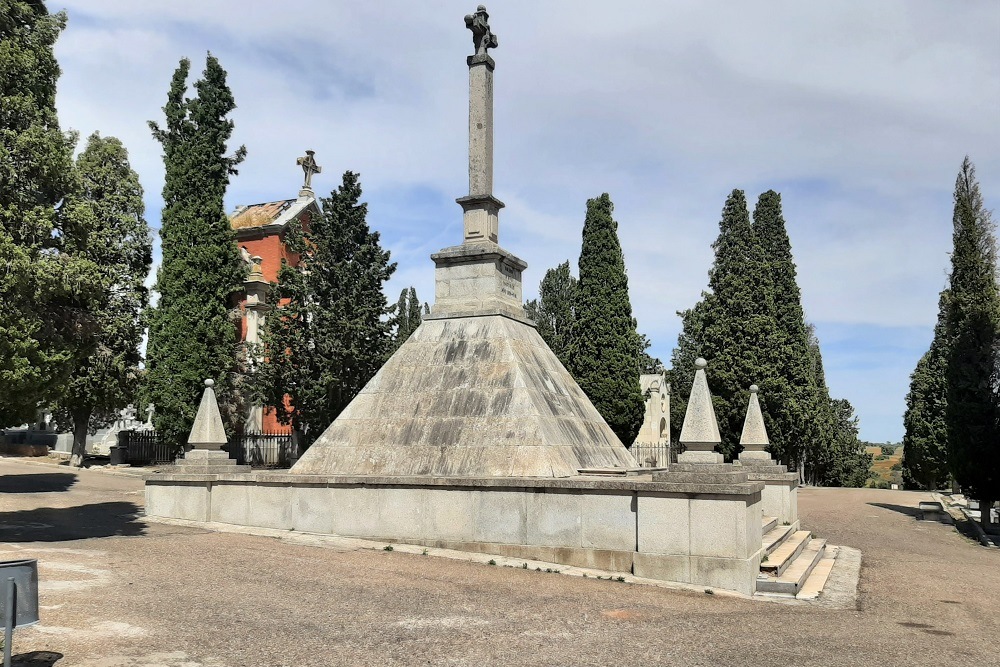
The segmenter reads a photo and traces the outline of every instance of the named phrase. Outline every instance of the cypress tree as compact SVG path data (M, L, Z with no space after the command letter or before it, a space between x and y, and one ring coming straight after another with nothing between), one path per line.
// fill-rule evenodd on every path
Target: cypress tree
M809 339L808 355L810 376L815 384L816 399L809 417L823 440L813 442L801 450L802 462L800 477L813 485L855 487L864 486L870 476L872 457L864 451L863 445L858 438L858 420L854 413L854 407L845 399L832 399L829 394L819 342L811 325L807 323L806 328Z
M830 435L820 427L824 405L829 399L810 366L810 337L805 320L791 246L781 208L780 194L770 190L760 195L753 216L753 234L760 244L770 277L773 326L773 336L760 342L770 372L759 382L766 407L764 415L771 445L770 450L775 459L787 464L799 464L802 460L803 448L807 442L814 446Z
M612 429L623 443L631 444L640 429L644 413L644 400L640 390L637 356L641 344L630 304L625 264L617 232L617 222L612 218L613 206L610 196L606 193L587 202L587 212L583 229L578 281L573 302L574 318L565 361L568 369Z
M773 369L767 347L775 337L771 280L761 245L754 236L744 194L741 190L734 190L728 197L723 210L719 235L713 245L715 260L709 274L709 291L694 309L681 314L683 327L673 357L672 379L682 395L671 401L673 414L681 416L676 423L681 424L687 401L684 393L693 379L694 365L686 362L700 356L709 360L709 380L722 440L720 450L728 459L738 453L738 444L749 396L748 387L755 383L764 387L773 387ZM768 405L765 394L762 398L762 409Z
M420 325L422 321L421 306L414 287L409 287L402 290L396 304L392 309L395 330L392 335L392 342L388 350L388 357L397 350L412 334Z
M222 202L227 186L246 152L242 145L233 155L227 155L227 144L235 124L227 117L235 108L235 101L226 83L226 74L215 57L209 54L202 78L193 84L198 96L185 99L190 62L183 58L173 76L165 105L166 127L149 122L154 137L162 144L166 173L163 191L164 205L160 232L163 258L154 288L160 299L150 313L145 398L157 405L155 427L169 443L186 443L206 378L212 378L227 427L231 434L242 422L241 401L235 390L239 380L239 339L235 299L247 274Z
M948 291L944 290L940 295L938 318L930 348L921 358L912 374L904 416L902 471L904 484L907 488L932 490L945 487L948 481L947 430L946 420L948 344L946 326Z
M539 334L564 365L568 367L567 360L568 347L574 320L574 303L577 281L571 274L569 261L565 261L555 268L547 270L539 286L539 300L526 303L526 314L536 322Z
M144 218L143 191L136 172L131 169L126 149L118 139L93 133L76 163L77 185L65 204L68 235L78 256L86 257L97 266L104 292L90 312L97 327L96 350L73 370L57 408L73 422L74 441L71 465L82 465L88 428L111 422L116 410L131 401L138 383L139 347L143 331L138 317L148 301L148 292L144 284L152 259L152 242L149 228Z
M996 254L993 226L989 212L985 209L972 162L966 156L957 178L954 197L952 262L946 323L950 349L948 353L946 418L950 468L966 495L980 500L983 526L991 529L990 510L994 501L1000 498L1000 400L998 396L998 351L1000 347L1000 296L998 292Z
M275 369L264 372L271 403L285 408L278 410L279 420L293 425L307 448L335 419L380 368L392 344L390 321L385 317L390 311L382 289L397 267L389 261L391 254L380 247L380 233L371 231L366 220L368 204L360 203L362 191L357 174L349 171L344 174L341 187L322 200L324 213L313 221L301 244L295 247L302 252L297 269L284 265L277 290L284 301L266 321L267 364ZM420 313L414 289L407 294L407 313ZM276 399L287 394L287 403Z
M87 258L77 255L67 233L63 202L72 189L72 154L76 135L61 132L55 108L56 84L60 71L52 49L66 23L65 13L50 14L40 0L3 0L0 4L0 232L0 388L0 427L33 420L38 402L58 398L59 389L76 363L93 349L94 322L89 315L94 295L101 293L97 268Z

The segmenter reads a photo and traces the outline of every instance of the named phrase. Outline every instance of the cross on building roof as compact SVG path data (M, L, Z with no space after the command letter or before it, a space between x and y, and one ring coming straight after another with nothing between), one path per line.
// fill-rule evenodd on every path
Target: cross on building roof
M317 164L314 158L315 151L311 150L306 150L306 155L302 157L297 158L297 164L302 167L304 174L304 181L303 188L307 189L311 189L311 179L314 174L318 174L322 172L322 168Z

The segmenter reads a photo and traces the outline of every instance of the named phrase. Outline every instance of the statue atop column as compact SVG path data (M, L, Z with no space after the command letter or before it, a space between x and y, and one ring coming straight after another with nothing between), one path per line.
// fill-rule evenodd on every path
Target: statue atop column
M488 23L489 16L484 5L479 5L476 12L465 16L465 24L473 33L473 38L476 56L487 56L487 49L498 47L497 35L493 34Z
M476 53L466 58L469 71L469 195L456 200L464 210L464 243L498 243L498 212L505 205L493 195L493 74L496 64L486 50L497 47L498 42L489 25L485 6L479 5L475 13L465 16L466 27L472 31Z

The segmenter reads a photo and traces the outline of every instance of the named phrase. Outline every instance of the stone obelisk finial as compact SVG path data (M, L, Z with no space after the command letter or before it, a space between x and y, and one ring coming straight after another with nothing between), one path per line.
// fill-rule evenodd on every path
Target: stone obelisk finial
M756 384L749 387L750 398L740 441L743 450L739 456L740 461L744 462L773 464L771 456L764 448L770 445L757 394L759 390Z
M211 379L206 379L204 383L205 387L199 407L188 440L188 445L195 449L218 450L228 441L223 424L216 397L213 388L215 382Z
M464 210L464 243L498 242L498 212L505 205L493 196L493 77L495 63L487 50L498 46L498 40L488 24L489 16L484 5L479 5L476 12L465 17L466 27L472 31L475 53L467 58L470 85L469 106L469 195L456 200Z
M678 456L678 463L723 463L723 455L715 451L715 447L721 443L720 433L705 372L706 360L699 357L695 362L696 371L679 439L680 443L686 447L686 451Z

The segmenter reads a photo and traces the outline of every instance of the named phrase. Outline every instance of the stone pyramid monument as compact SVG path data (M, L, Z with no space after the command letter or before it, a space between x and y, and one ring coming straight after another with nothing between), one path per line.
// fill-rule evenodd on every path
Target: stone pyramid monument
M291 474L504 477L568 477L587 469L635 469L635 461L523 313L521 279L526 263L498 245L498 214L504 204L493 196L493 73L496 65L487 50L498 46L483 6L464 20L473 34L475 54L467 58L470 80L469 131L469 195L457 200L464 212L464 242L431 255L435 265L435 303L430 314L291 470Z

